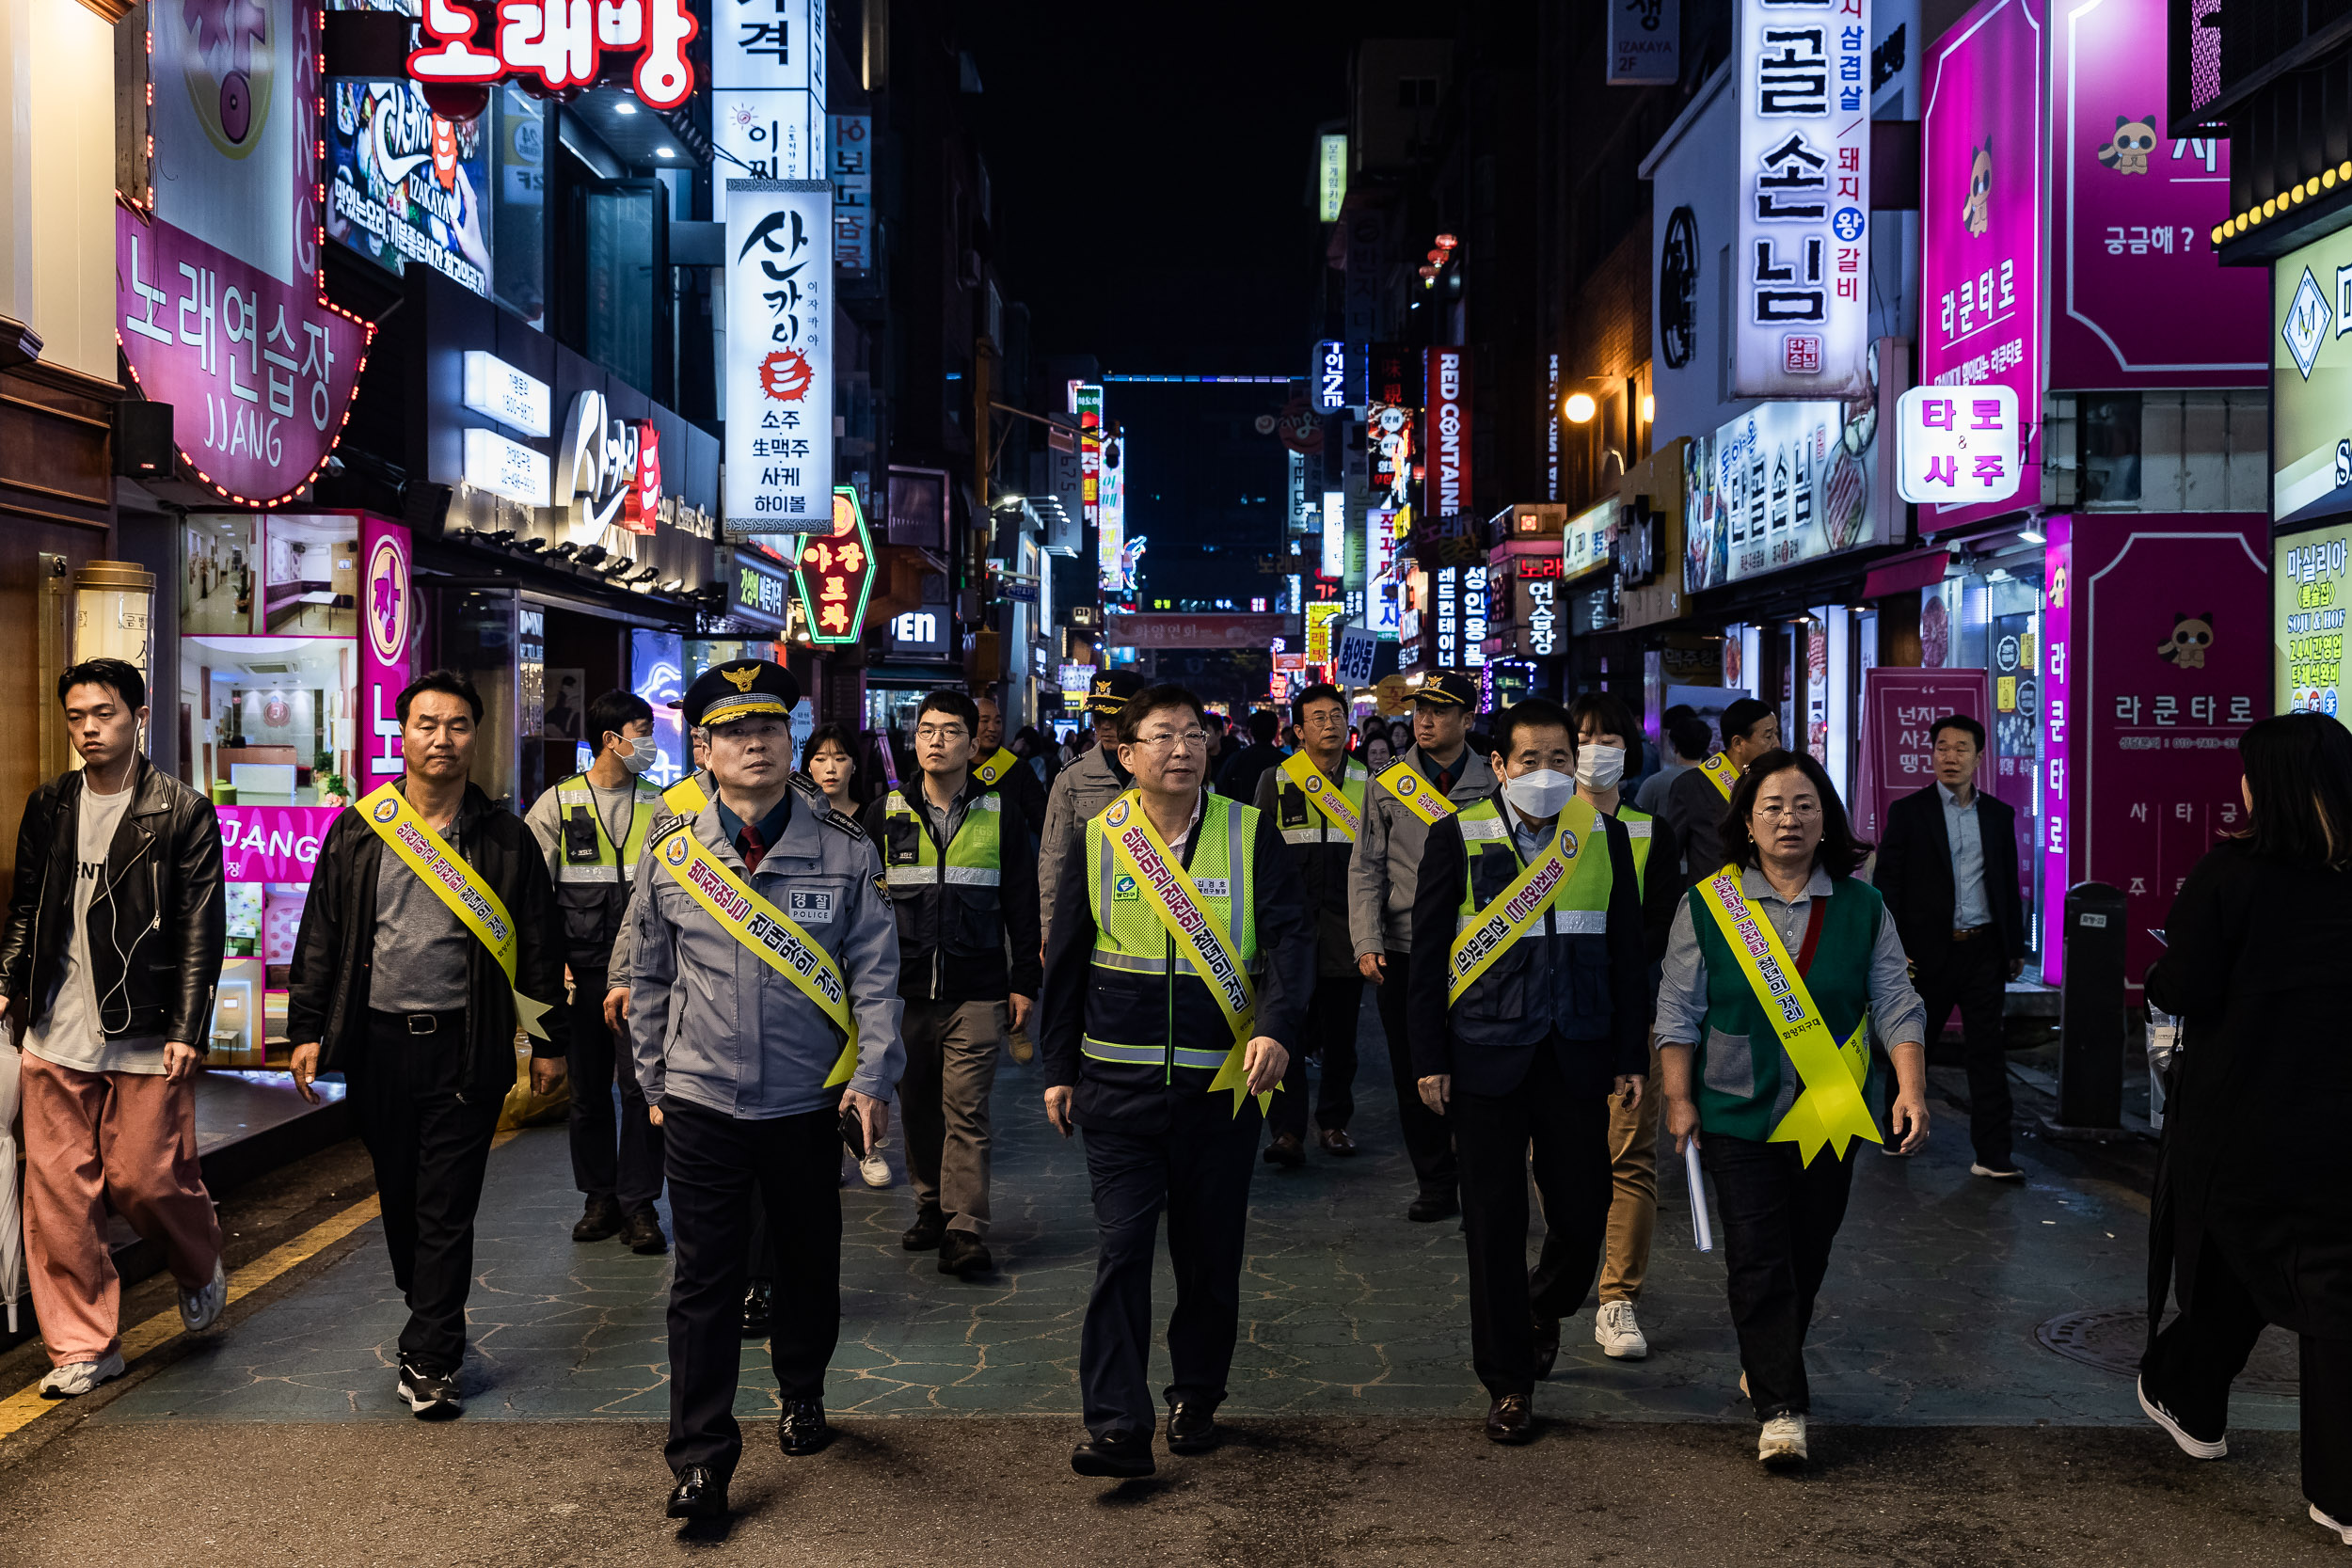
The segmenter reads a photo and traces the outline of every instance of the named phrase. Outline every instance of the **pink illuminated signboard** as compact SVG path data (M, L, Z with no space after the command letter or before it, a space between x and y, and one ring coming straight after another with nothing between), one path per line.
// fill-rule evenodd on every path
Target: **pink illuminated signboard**
M362 521L360 587L361 646L359 706L362 761L353 785L355 796L362 796L403 771L396 698L413 677L412 653L416 626L411 572L411 535L405 527L369 516Z
M280 807L216 805L222 840L224 879L228 881L305 885L313 878L319 846L342 806Z
M1920 382L1923 386L2004 385L2015 389L2026 424L2024 495L2039 495L2042 364L2040 262L2043 195L2039 98L2047 0L1984 0L1947 31L1924 61L1925 106L1922 122ZM1937 531L2016 509L2016 499L1921 507L1922 531Z
M2229 214L2229 142L2220 136L2175 138L2165 133L2167 0L2078 0L2051 20L2053 189L2050 385L2057 388L2260 388L2267 385L2267 282L2263 268L2221 268L2208 235Z
M1887 811L1897 800L1934 784L1932 726L1937 719L1955 713L1974 718L1990 732L1994 719L1990 681L1985 671L1874 667L1864 672L1864 738L1854 801L1853 826L1861 837L1875 844L1884 835Z

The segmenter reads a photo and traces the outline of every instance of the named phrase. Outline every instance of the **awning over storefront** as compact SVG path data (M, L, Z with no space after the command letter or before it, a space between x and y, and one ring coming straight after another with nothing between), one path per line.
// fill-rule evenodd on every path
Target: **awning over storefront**
M1865 579L1862 598L1872 599L1923 588L1943 580L1950 554L1942 545L1883 561L1871 568Z

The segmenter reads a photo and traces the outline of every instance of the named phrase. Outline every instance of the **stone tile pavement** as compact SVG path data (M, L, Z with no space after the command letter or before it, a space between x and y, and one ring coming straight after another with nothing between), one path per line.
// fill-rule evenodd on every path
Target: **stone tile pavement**
M1930 1151L1907 1162L1866 1151L1810 1345L1817 1418L1824 1422L1903 1425L2139 1425L2129 1381L2053 1354L2033 1340L2034 1325L2063 1311L2132 1305L2143 1293L2145 1196L2109 1167L2026 1141L2029 1183L2010 1188L1969 1178L1964 1114L1944 1098ZM1354 1161L1314 1155L1300 1173L1258 1167L1230 1412L1235 1415L1475 1416L1485 1401L1470 1372L1461 1238L1454 1223L1417 1227L1403 1217L1412 1180L1397 1141L1380 1027L1366 1000ZM996 1089L994 1277L960 1283L897 1242L914 1209L910 1189L846 1189L845 1323L827 1398L835 1414L1075 1416L1077 1331L1094 1260L1082 1148L1053 1134L1039 1110L1040 1075L1005 1060ZM562 1129L528 1131L494 1153L480 1227L469 1364L469 1420L665 1417L664 1259L567 1239L578 1208ZM355 1251L311 1281L115 1400L94 1420L405 1420L389 1389L402 1309L373 1226ZM1654 1353L1645 1363L1611 1363L1591 1340L1589 1309L1567 1325L1560 1366L1536 1398L1542 1414L1581 1419L1747 1421L1717 1255L1694 1252L1681 1170L1668 1152L1650 1279L1640 1307ZM748 1420L775 1409L764 1349L746 1344L739 1412ZM2243 1428L2293 1428L2293 1401L2241 1394L2233 1423ZM1946 1094L1965 1092L1957 1074L1937 1073ZM1158 1299L1173 1300L1164 1267Z

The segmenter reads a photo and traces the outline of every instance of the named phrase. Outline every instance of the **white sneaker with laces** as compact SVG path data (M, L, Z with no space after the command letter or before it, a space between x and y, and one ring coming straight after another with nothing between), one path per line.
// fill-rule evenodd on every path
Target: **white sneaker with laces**
M889 1188L893 1183L894 1178L890 1165L879 1148L870 1150L859 1163L859 1173L867 1187L878 1190Z
M74 1398L87 1394L103 1384L124 1375L125 1364L119 1352L112 1352L100 1360L71 1363L55 1367L41 1381L38 1389L42 1398L56 1400Z
M222 1262L217 1259L212 1279L199 1290L192 1291L183 1289L178 1291L180 1315L188 1333L199 1333L212 1327L221 1316L226 1305L226 1280Z
M2315 1504L2311 1504L2309 1510L2310 1517L2324 1528L2337 1532L2344 1544L2352 1546L2352 1526L2342 1523L2328 1514Z
M1773 1417L1763 1424L1759 1436L1758 1460L1768 1465L1786 1465L1803 1463L1808 1459L1805 1417L1791 1413Z
M1634 1305L1629 1301L1610 1301L1601 1304L1596 1315L1595 1338L1607 1355L1613 1358L1629 1359L1645 1359L1650 1348L1639 1324Z

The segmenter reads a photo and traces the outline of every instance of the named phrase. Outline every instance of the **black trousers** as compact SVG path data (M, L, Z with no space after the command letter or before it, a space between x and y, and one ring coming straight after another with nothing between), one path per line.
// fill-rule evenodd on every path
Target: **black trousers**
M1410 955L1391 950L1385 955L1384 981L1376 990L1376 1004L1388 1046L1390 1065L1404 1141L1414 1168L1421 1196L1452 1199L1456 1193L1458 1178L1453 1128L1446 1118L1430 1111L1421 1099L1412 1061L1406 1019L1406 987Z
M842 1223L838 1186L841 1151L836 1115L830 1108L766 1121L735 1118L671 1098L664 1102L666 1164L674 1233L674 1277L668 1309L671 1367L670 1432L664 1454L675 1473L700 1464L730 1476L741 1452L741 1433L732 1411L740 1371L740 1325L750 1244L750 1197L757 1191L778 1260L770 1350L783 1399L821 1401L825 1373L838 1339Z
M471 1055L467 1015L461 1011L439 1015L440 1029L431 1034L411 1035L405 1015L370 1012L365 1050L346 1069L349 1103L374 1170L384 1231L395 1279L410 1310L398 1342L402 1361L422 1372L452 1375L464 1360L466 1305L473 1275L474 1223L504 1090L467 1083Z
M1083 1321L1080 1363L1084 1421L1097 1439L1117 1433L1148 1438L1157 1425L1157 1407L1147 1384L1152 1331L1151 1293L1160 1214L1165 1209L1177 1298L1167 1327L1173 1379L1164 1393L1168 1402L1199 1402L1213 1409L1223 1401L1238 1326L1239 1289L1249 1186L1262 1120L1255 1100L1246 1099L1236 1117L1230 1093L1216 1093L1184 1101L1167 1132L1140 1134L1085 1129L1083 1137L1098 1227L1098 1271Z
M1811 1406L1803 1349L1834 1241L1849 1204L1855 1144L1842 1161L1824 1148L1805 1166L1795 1144L1758 1142L1709 1132L1701 1135L1702 1161L1716 1188L1716 1228L1724 1242L1729 1303L1755 1414L1759 1422L1784 1413L1805 1414Z
M2140 1364L2146 1389L2198 1436L2219 1436L2227 1428L2229 1386L2244 1367L2265 1323L2265 1316L2211 1235L2201 1245L2193 1288L2194 1312L2183 1311L2155 1337ZM2302 1337L2299 1341L2302 1485L2306 1499L2340 1522L2352 1523L2352 1342Z
M1314 1120L1324 1130L1343 1130L1348 1126L1355 1109L1353 1088L1358 1064L1357 1038L1363 980L1359 974L1318 977L1298 1051L1293 1056L1267 1117L1273 1132L1304 1138L1307 1130L1309 1073L1305 1057L1318 1053L1321 1060L1321 1077L1314 1102Z
M1534 1319L1557 1320L1580 1308L1597 1273L1613 1190L1607 1092L1573 1091L1563 1078L1552 1040L1537 1046L1527 1076L1515 1094L1492 1096L1454 1091L1450 1109L1459 1158L1475 1372L1492 1398L1532 1394L1535 1375ZM1531 1145L1534 1179L1541 1197L1548 1234L1534 1274L1527 1265L1527 1189Z
M2009 1081L2002 1020L2009 963L1996 932L1987 932L1964 942L1946 940L1915 961L1917 989L1926 1006L1930 1046L1956 1006L1962 1019L1971 1109L1971 1135L1977 1162L1995 1170L2012 1168L2012 1098Z
M652 1208L661 1193L663 1163L663 1131L651 1124L628 1040L606 1028L602 1004L609 987L606 972L575 969L569 1065L571 1093L568 1130L575 1185L583 1195L615 1199L625 1213ZM613 1091L617 1085L619 1110L616 1129Z

